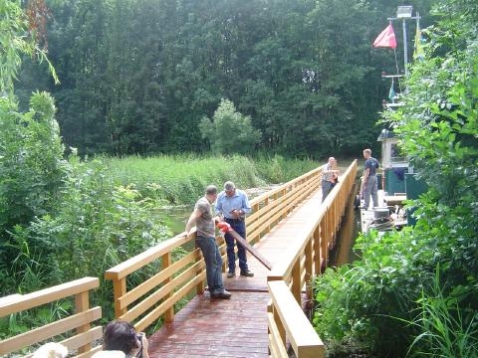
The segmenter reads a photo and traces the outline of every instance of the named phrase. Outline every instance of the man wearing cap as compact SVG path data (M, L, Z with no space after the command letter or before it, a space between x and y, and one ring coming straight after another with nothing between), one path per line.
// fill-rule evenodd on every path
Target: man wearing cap
M251 209L247 196L245 192L236 188L233 182L227 181L224 185L224 189L217 197L215 207L216 214L223 216L225 221L242 237L246 240L245 214L250 213ZM236 258L235 253L235 240L230 234L226 233L225 238L227 248L228 266L228 272L227 277L231 278L235 276L235 270L236 266L235 262ZM251 277L255 275L248 269L246 249L239 243L237 244L240 274L242 276Z
M220 252L215 239L215 223L213 217L211 204L217 199L217 189L215 185L210 185L206 188L205 195L196 202L194 210L187 222L185 230L188 235L194 224L196 225L196 243L203 255L206 265L206 274L208 286L211 298L228 299L231 297L231 293L225 290L223 283L222 272L222 260Z

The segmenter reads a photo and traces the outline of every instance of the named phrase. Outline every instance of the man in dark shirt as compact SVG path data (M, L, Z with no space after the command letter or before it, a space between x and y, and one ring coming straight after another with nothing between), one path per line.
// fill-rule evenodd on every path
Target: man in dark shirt
M364 173L362 179L362 194L364 202L363 209L368 210L370 203L370 197L372 195L373 207L378 207L378 200L377 189L378 189L376 172L379 165L378 160L371 156L372 152L371 149L364 149L363 152L363 156L365 159L365 164Z

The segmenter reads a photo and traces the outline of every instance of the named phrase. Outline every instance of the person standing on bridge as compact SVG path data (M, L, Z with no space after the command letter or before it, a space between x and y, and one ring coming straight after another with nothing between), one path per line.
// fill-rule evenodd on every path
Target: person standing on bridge
M372 195L373 207L378 207L378 193L377 195L378 188L377 181L376 172L379 167L379 163L377 159L373 158L371 149L364 149L363 152L363 156L365 159L365 166L363 175L362 180L362 194L364 202L363 210L368 210L370 203L370 197Z
M208 286L211 298L228 299L231 297L231 293L224 289L222 274L222 259L215 237L215 224L212 212L212 205L217 197L217 188L213 185L209 185L205 191L205 195L196 202L194 210L190 216L186 225L185 231L189 236L189 232L194 225L196 226L196 243L203 255L206 265L206 274Z
M322 166L322 178L321 182L322 190L322 203L333 188L337 181L339 171L337 168L337 160L333 157L329 157L328 162Z
M246 239L245 215L251 212L251 208L246 194L243 190L236 189L235 184L231 181L227 181L224 185L224 190L218 196L216 201L215 210L217 215L221 215L224 219L242 238ZM225 239L227 248L228 266L228 272L227 277L231 278L235 276L236 263L235 246L235 240L230 233L225 233ZM247 262L247 256L245 248L239 243L237 243L238 258L239 260L240 276L253 277L254 273L249 270Z

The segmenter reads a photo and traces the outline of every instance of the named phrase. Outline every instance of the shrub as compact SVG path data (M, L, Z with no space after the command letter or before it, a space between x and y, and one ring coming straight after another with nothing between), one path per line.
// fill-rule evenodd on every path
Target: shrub
M355 346L360 347L369 354L391 357L403 357L410 343L409 337L415 333L408 325L390 318L392 316L407 319L411 318L410 312L417 307L415 302L421 291L424 282L428 281L430 277L427 261L431 254L423 243L410 236L410 229L399 232L393 232L380 236L374 231L358 238L355 249L360 253L361 259L355 261L351 264L337 269L328 269L324 275L318 277L314 284L314 289L317 306L314 318L314 325L321 338L329 344L338 346L349 345L353 341Z
M164 203L150 198L142 198L138 191L131 187L116 186L101 162L96 161L92 163L73 163L73 169L65 188L64 196L59 203L56 216L46 215L36 220L26 229L18 227L15 233L16 242L32 242L37 249L32 254L41 260L37 273L48 276L43 278L49 285L87 276L99 276L101 280L105 270L145 250L172 235L163 223L158 209ZM112 291L109 286L102 284L98 298L106 309L110 306ZM18 283L25 282L24 270L16 270L11 276L16 278Z

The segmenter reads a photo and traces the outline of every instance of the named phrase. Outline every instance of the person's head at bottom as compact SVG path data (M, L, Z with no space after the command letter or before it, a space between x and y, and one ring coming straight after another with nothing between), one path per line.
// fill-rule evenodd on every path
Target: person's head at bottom
M110 350L106 351L100 351L94 354L91 358L125 358L127 357L124 352L117 350Z
M133 325L125 321L117 320L109 323L105 328L103 337L104 341L103 346L103 351L122 351L127 356L142 358L148 358L148 342L144 333L137 333Z

